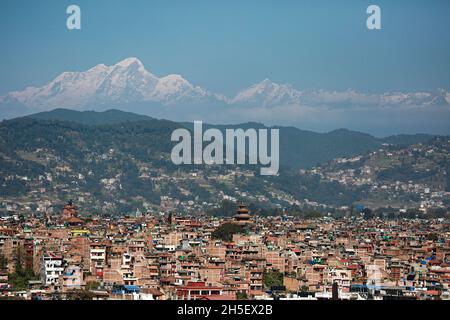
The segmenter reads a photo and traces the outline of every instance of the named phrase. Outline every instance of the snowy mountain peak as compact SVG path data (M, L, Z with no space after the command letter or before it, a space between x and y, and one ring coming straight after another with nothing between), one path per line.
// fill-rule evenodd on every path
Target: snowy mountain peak
M259 85L266 86L270 86L277 85L276 83L272 82L269 78L265 78L264 80L259 83Z
M86 71L89 72L102 72L106 71L112 67L107 66L104 64L99 64L93 67Z
M83 72L63 72L52 81L41 87L29 87L22 91L11 92L1 100L20 105L34 111L42 111L57 108L65 108L84 109L90 107L96 107L104 105L117 105L122 103L141 102L157 102L166 105L187 100L216 97L202 88L194 86L180 75L174 74L159 78L145 69L143 64L138 58L132 57L123 60L111 66L99 64Z
M172 82L182 84L186 84L190 86L192 85L185 79L180 75L178 74L170 74L160 79L161 81L168 82Z
M115 66L124 67L122 68L127 68L132 65L137 65L140 67L144 67L143 64L138 58L134 57L129 57L131 58L127 58L117 63Z
M273 82L268 79L266 79L239 92L232 101L232 103L240 103L249 105L269 107L277 105L290 105L299 104L302 93L294 88L290 85L286 84L281 85Z

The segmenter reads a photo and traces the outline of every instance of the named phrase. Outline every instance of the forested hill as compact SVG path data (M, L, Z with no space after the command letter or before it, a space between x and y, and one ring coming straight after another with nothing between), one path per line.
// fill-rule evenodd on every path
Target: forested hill
M55 110L37 113L27 117L38 120L54 120L75 122L87 125L96 125L115 124L124 122L128 122L152 120L155 120L148 116L112 109L101 112L91 111L77 111L66 109L55 109Z
M409 135L399 135L383 138L377 138L368 134L344 129L340 129L325 133L318 133L291 127L276 126L268 127L259 123L244 123L235 125L216 125L204 124L204 129L214 127L223 131L227 128L241 128L245 129L252 128L278 128L280 132L280 162L282 167L299 168L307 168L325 163L336 158L361 154L378 149L385 143L400 145L408 145L430 141L433 136L423 134ZM132 127L132 122L147 121L146 127L152 127L157 124L160 128L165 125L182 126L192 129L192 123L183 123L177 124L169 121L157 120L147 116L116 110L108 110L103 112L87 111L76 111L64 109L56 109L52 111L39 113L27 117L32 119L41 120L69 121L87 125L115 125L121 123L128 122L127 127Z

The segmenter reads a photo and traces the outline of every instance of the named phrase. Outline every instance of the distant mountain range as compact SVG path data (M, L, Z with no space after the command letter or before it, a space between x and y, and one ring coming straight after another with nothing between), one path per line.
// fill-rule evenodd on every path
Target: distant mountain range
M175 74L159 77L148 71L138 58L128 58L111 66L100 64L82 72L64 72L42 87L29 87L21 91L10 92L0 98L0 119L6 119L59 108L101 111L113 108L179 121L201 120L218 123L236 123L248 121L267 121L255 119L259 117L266 119L282 119L278 123L290 123L293 118L305 119L305 113L313 113L330 108L336 112L347 108L368 109L376 105L379 111L395 107L417 107L450 106L450 93L443 89L415 92L399 92L376 94L361 93L353 90L339 91L315 90L299 90L288 84L278 84L266 79L240 91L233 97L211 92L204 88L194 85L180 75Z
M392 136L380 139L365 133L357 132L344 129L340 129L325 133L318 133L291 127L275 126L269 127L259 123L244 123L231 125L218 125L204 124L204 129L214 127L221 130L239 128L245 129L252 128L278 128L280 132L280 161L282 166L294 168L305 168L321 164L336 158L355 155L378 149L385 143L400 145L407 145L425 142L433 138L433 136L424 134ZM89 111L78 111L63 109L56 109L51 111L34 114L26 117L38 120L68 121L88 125L108 125L129 122L141 122L155 124L159 121L148 116L117 110L108 110L103 112ZM172 128L182 126L192 130L192 123L186 122L177 123L166 121Z

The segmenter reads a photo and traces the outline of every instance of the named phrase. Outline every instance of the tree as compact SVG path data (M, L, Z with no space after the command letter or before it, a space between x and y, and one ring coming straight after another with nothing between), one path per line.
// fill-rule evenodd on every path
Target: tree
M88 290L86 289L82 290L74 290L67 292L66 297L67 300L92 300L94 296L94 294Z
M86 290L93 290L98 289L98 288L100 285L100 283L96 281L90 281L86 283Z
M309 287L305 285L302 285L300 289L300 292L308 292L309 291Z
M225 223L213 231L211 235L213 239L220 239L224 241L231 241L232 239L233 234L241 233L245 230L244 229L243 227L234 223Z
M248 299L248 295L246 293L238 292L236 294L236 299L239 300L246 300Z
M15 290L23 290L27 288L29 281L37 278L32 269L28 268L24 268L25 262L25 253L22 247L19 246L16 253L15 262L15 269L14 273L8 275L8 282L12 285Z
M2 254L0 254L0 272L7 272L8 261L7 261L6 257Z
M268 270L270 271L265 271L263 275L263 283L265 287L269 289L274 286L283 286L283 280L284 276L283 273L277 270Z

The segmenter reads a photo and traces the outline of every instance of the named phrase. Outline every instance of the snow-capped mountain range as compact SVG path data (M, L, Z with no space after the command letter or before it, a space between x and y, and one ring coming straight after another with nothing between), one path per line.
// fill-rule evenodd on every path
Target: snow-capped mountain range
M144 101L156 101L165 104L172 104L178 101L191 100L213 97L220 100L220 96L216 96L204 89L193 85L179 75L174 74L159 78L145 69L141 61L136 58L128 58L112 66L100 64L84 72L65 72L43 87L29 87L22 91L12 92L2 99L9 101L16 101L30 108L54 108L58 107L77 108L96 105L126 103Z
M234 97L229 97L211 92L203 88L192 84L180 75L174 74L165 76L160 78L148 71L138 58L128 58L112 66L100 64L84 72L64 72L47 84L41 87L29 87L22 91L14 91L0 98L0 118L5 118L58 108L83 109L101 109L136 103L156 103L162 106L222 106L271 108L282 106L298 106L302 105L313 106L381 106L412 105L416 106L439 105L450 105L450 93L444 90L438 90L431 92L367 94L349 90L340 92L321 90L300 91L288 84L277 84L267 79L241 91Z
M266 79L261 82L241 91L233 98L228 102L232 104L254 105L265 107L269 107L279 105L297 105L301 103L302 93L291 86L292 85L286 84L280 85L273 82L268 79Z

